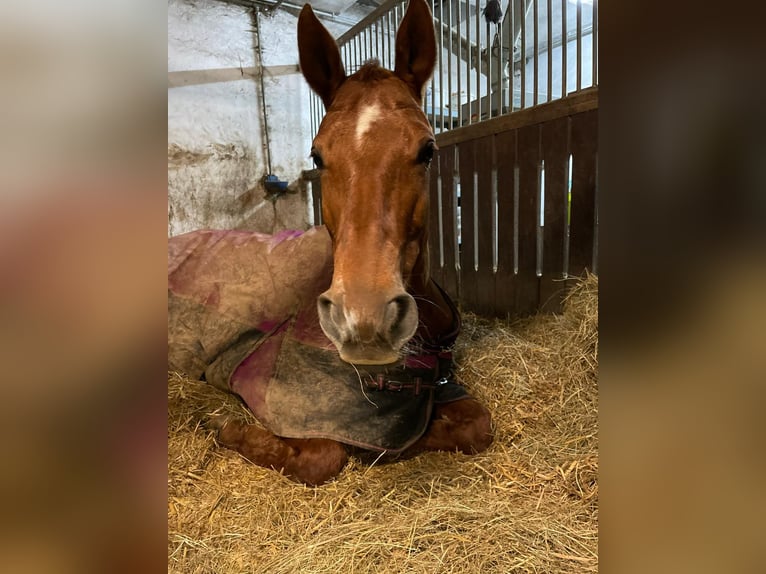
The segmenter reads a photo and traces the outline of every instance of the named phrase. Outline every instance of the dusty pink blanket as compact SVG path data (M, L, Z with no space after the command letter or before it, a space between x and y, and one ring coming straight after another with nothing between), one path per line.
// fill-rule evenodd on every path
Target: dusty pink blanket
M169 367L241 396L261 423L277 435L296 438L323 437L373 450L401 452L425 432L434 401L446 402L467 397L465 391L450 379L451 356L433 351L408 358L403 366L363 371L340 360L336 350L320 329L316 308L316 297L329 287L332 275L332 244L325 229L320 227L304 232L284 232L273 236L241 231L197 231L169 239L168 304Z

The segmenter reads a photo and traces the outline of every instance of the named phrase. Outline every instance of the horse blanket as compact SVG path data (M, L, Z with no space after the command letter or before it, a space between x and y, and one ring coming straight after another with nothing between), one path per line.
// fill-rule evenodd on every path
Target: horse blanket
M453 378L451 348L459 328L459 314L447 297L455 318L453 332L437 340L425 341L417 337L407 346L410 353L399 366L375 367L352 366L342 360L319 326L316 301L319 294L329 288L332 277L332 247L330 237L323 226L304 231L290 231L271 236L247 231L201 230L170 238L168 269L168 368L207 382L240 396L263 425L277 436L296 438L327 438L366 449L396 454L411 446L426 430L435 403L456 401L470 396Z

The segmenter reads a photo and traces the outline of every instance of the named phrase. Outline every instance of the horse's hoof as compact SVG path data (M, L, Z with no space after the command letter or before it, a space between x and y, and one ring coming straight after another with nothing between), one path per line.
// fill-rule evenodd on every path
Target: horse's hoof
M203 422L203 426L207 429L212 430L219 431L227 424L233 420L233 416L226 414L222 414L213 416Z

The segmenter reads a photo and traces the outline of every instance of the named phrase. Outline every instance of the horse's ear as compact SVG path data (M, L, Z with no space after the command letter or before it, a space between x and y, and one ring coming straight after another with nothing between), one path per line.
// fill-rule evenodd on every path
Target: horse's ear
M310 87L321 97L326 109L329 107L338 89L346 78L345 72L337 44L334 39L318 19L309 4L305 4L300 13L298 21L298 39L299 57L301 70Z
M425 0L410 0L406 13L399 27L396 38L395 74L409 85L417 99L421 102L423 87L432 75L436 61L436 47L433 18L429 7Z

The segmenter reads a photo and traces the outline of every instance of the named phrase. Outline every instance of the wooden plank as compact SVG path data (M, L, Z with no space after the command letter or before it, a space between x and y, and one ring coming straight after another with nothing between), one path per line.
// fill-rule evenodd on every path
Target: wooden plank
M244 80L258 79L262 73L268 77L273 77L293 74L297 74L301 71L296 63L288 65L282 65L266 66L261 69L257 67L245 67L223 68L193 70L175 71L168 72L168 89L188 86Z
M442 286L455 301L459 301L460 291L458 268L459 262L459 254L457 248L457 205L455 179L455 162L456 146L450 146L439 151L440 174L442 181L442 201L443 249L444 257L443 282Z
M476 167L474 140L460 143L458 149L458 154L460 185L461 237L460 256L460 300L466 309L473 310L477 309L477 279L475 253L477 246L475 221L476 209L474 177Z
M596 157L598 132L598 114L596 110L572 116L571 121L571 152L573 157L571 211L570 220L569 251L568 273L573 276L580 276L586 269L592 269L595 226Z
M597 109L598 105L598 87L593 87L581 91L567 97L521 110L467 126L456 128L436 135L436 142L440 147L482 137L491 134L497 134L514 129L592 110Z
M537 276L537 231L539 219L539 196L540 141L541 126L538 124L518 129L519 196L518 205L518 270L515 309L516 314L523 315L534 313L538 309L539 295L539 280Z
M493 256L494 203L492 181L494 146L494 135L490 135L475 141L475 161L478 178L477 177L478 188L476 209L478 216L478 226L476 230L478 245L478 256L476 278L477 285L476 302L476 312L485 315L494 315L496 311L495 278Z
M542 149L545 166L545 190L542 275L540 279L540 308L544 311L557 313L563 311L563 301L566 291L564 258L566 237L566 219L568 192L569 117L565 117L545 123L542 127Z
M500 315L513 313L515 304L515 295L516 277L514 272L515 226L515 176L517 161L517 130L510 130L495 136L495 146L497 173L498 247L498 266L495 278L496 313Z

